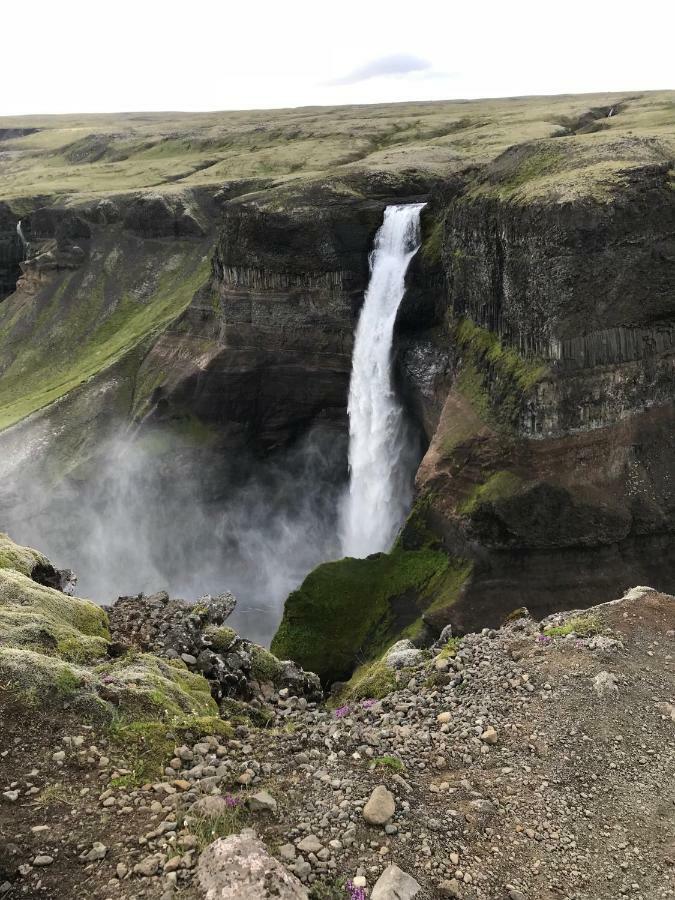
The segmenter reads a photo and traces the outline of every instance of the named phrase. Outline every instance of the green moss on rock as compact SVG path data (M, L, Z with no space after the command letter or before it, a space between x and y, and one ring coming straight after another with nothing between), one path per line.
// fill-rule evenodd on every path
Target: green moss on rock
M91 662L102 657L106 653L109 636L106 616L102 609L89 601L70 597L54 589L38 584L14 569L1 569L0 574L0 645L30 648L74 662Z
M479 326L468 319L464 318L457 320L450 319L451 339L462 351L462 365L456 384L462 395L469 400L477 413L483 420L499 426L513 426L521 413L524 400L532 390L548 373L548 365L536 358L524 357L513 348L503 344L498 335L488 329Z
M522 484L522 479L513 473L503 470L492 473L485 482L476 486L471 495L465 499L457 511L464 515L470 515L481 505L488 502L494 502L515 495Z
M358 667L343 689L340 694L340 702L347 702L351 700L372 699L381 699L393 691L396 686L396 680L394 670L387 666L382 658L365 664Z
M389 642L419 618L421 611L430 604L448 572L450 561L443 552L428 549L409 551L398 547L390 554L380 554L364 559L349 558L321 565L307 576L301 587L290 595L286 602L283 620L272 644L272 652L279 658L291 658L308 670L316 672L326 682L342 679L350 674L357 659L376 655Z
M278 658L262 647L257 645L252 645L250 651L252 676L259 682L266 682L277 683L282 673L283 668Z
M0 533L0 569L11 569L24 575L30 577L36 567L47 567L50 563L43 555L34 549L17 545L4 533Z
M206 723L212 733L222 726L217 705L211 696L209 684L202 676L190 672L182 661L163 659L152 655L132 652L118 659L107 659L109 634L107 617L103 609L87 600L71 597L33 581L21 572L31 570L34 562L51 565L41 554L15 545L4 536L2 544L4 568L0 568L0 678L6 698L50 713L65 701L85 719L106 722L114 718L120 728L134 727L139 732L146 728L155 733Z
M233 645L237 638L237 633L231 628L227 626L218 627L216 626L209 626L204 630L204 635L211 643L212 648L215 652L224 653L228 651Z

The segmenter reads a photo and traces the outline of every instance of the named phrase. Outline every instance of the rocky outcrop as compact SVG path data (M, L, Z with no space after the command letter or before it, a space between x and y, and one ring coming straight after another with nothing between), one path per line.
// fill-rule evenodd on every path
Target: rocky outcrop
M203 597L195 603L170 598L165 591L150 596L122 597L108 610L111 637L117 644L115 652L119 654L132 648L157 654L170 660L177 660L209 681L212 695L217 702L230 698L253 701L262 706L280 690L314 701L323 696L317 675L304 671L291 661L282 661L260 646L241 637L224 623L235 609L236 599L230 594Z

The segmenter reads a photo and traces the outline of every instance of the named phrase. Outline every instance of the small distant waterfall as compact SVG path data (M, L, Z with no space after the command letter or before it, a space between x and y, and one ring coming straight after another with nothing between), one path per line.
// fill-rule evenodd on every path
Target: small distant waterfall
M21 243L23 252L23 259L26 259L28 255L29 246L24 234L22 226L22 219L17 222L16 228L17 234Z
M350 483L341 512L341 542L344 555L358 557L389 549L408 510L412 497L413 448L401 406L393 390L391 356L395 318L405 290L405 275L409 264L420 245L420 213L424 203L387 207L370 256L371 276L356 331L348 406L350 435L349 450Z

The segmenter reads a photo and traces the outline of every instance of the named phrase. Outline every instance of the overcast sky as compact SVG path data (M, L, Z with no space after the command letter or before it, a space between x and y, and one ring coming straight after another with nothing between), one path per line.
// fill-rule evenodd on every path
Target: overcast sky
M4 73L0 114L153 110L217 110L405 100L668 88L675 87L672 42L675 4L660 0L624 3L620 0L569 0L553 3L542 0L476 0L461 4L448 0L241 0L34 0L24 3L7 0L2 4L0 54Z

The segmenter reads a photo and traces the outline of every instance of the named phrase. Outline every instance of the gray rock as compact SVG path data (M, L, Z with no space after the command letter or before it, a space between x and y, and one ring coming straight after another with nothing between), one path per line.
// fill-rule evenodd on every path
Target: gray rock
M308 900L307 892L298 879L284 868L282 864L269 855L263 843L248 829L239 834L213 842L201 855L197 865L197 879L203 900L291 900Z
M149 856L134 866L133 872L144 877L150 877L157 874L161 865L161 860L159 856Z
M54 857L47 855L37 855L33 860L33 865L37 867L44 867L52 865L54 862Z
M394 795L383 785L379 785L373 791L363 810L363 817L368 824L377 825L385 825L393 816L395 812L395 802Z
M217 795L203 797L196 801L191 808L190 813L192 815L204 818L216 818L227 812L229 808L225 796Z
M402 640L395 643L388 651L385 658L385 663L389 668L399 669L409 666L413 666L422 660L423 656L422 651L416 648L411 640Z
M601 671L594 679L593 684L593 688L599 699L615 699L619 696L618 679L615 675L606 671Z
M323 848L321 841L314 835L309 835L300 841L297 846L300 851L304 853L319 853Z
M371 900L411 900L421 889L419 883L395 864L386 868L374 886L371 896Z
M277 802L268 792L263 790L252 795L248 800L249 808L253 811L265 811L273 813L277 811Z

